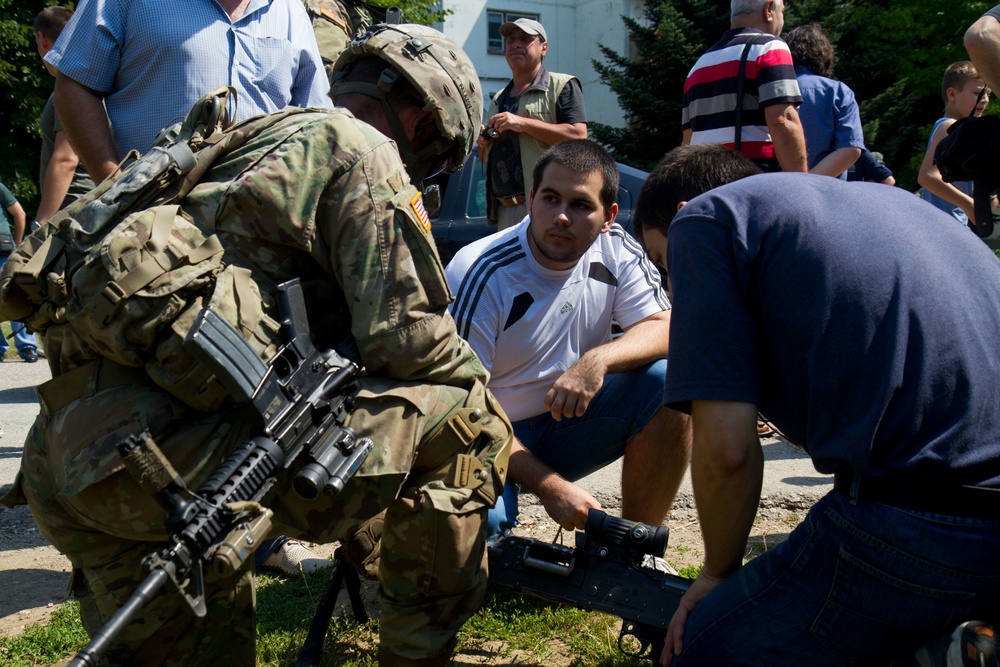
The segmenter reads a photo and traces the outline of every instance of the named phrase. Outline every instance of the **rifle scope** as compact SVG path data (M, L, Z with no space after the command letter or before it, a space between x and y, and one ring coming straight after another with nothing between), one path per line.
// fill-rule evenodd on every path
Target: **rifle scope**
M669 533L668 528L664 526L655 526L608 515L601 510L590 509L585 527L586 535L598 543L638 558L647 554L662 558L666 549Z

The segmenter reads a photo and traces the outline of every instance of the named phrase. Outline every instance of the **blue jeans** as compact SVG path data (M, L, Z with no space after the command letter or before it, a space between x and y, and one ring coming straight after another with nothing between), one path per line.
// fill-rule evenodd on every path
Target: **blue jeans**
M996 625L1000 619L1000 516L995 520L969 519L898 509L864 500L853 506L847 496L835 491L822 498L784 543L747 563L707 596L692 612L685 630L682 655L673 663L679 667L755 665L829 667L854 664L883 666L910 656L921 646L954 629L962 621L977 619Z
M514 435L535 456L564 478L575 481L604 467L622 457L627 442L642 430L662 405L667 362L662 360L629 372L608 375L583 416L555 421L549 413L513 422ZM517 525L519 486L508 480L503 494L488 514L488 536L493 539L503 531Z
M24 324L20 322L10 322L13 334L15 346L19 353L26 348L37 349L37 343L34 334L27 332ZM0 336L0 358L9 350L9 344L5 336ZM5 256L0 258L0 269L5 264L8 258Z

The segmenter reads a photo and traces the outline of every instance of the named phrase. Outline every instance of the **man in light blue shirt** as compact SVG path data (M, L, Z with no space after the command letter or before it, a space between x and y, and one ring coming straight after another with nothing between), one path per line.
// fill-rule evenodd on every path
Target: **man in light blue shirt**
M820 25L812 22L794 29L785 38L794 61L796 77L803 101L798 111L805 135L809 172L846 179L846 173L859 157L865 147L858 105L853 92L846 84L831 78L836 60L834 47Z
M178 0L166 6L152 0L83 0L45 60L59 71L56 84L56 110L71 141L96 182L105 179L130 150L147 151L162 128L183 117L192 104L204 94L226 84L237 89L236 120L293 106L332 107L327 95L329 87L308 15L299 0Z

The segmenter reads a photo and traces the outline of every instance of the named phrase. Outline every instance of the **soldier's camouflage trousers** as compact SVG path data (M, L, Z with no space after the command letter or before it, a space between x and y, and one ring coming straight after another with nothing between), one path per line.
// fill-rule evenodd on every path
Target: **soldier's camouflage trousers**
M387 508L379 571L382 602L380 662L387 665L446 665L459 626L479 607L485 590L484 513L502 488L511 433L509 422L480 384L471 391L440 385L417 385L366 377L350 426L376 442L372 453L339 495L304 501L292 491L290 473L279 479L277 496L267 503L275 512L274 535L284 534L323 543L336 540L353 526ZM124 437L148 427L160 448L192 488L197 488L249 433L247 417L237 411L210 414L194 412L135 373L104 373L97 362L74 372L92 375L83 396L72 397L51 388L59 377L38 388L43 410L26 438L19 484L43 535L71 560L84 625L91 634L104 624L145 576L140 561L163 544L165 512L123 470L115 446ZM107 659L123 665L250 666L255 663L254 597L251 572L248 566L230 580L206 579L208 614L197 620L175 590L168 587L141 611ZM476 488L456 486L452 463L458 453L474 454L491 474ZM467 430L453 427L455 420L477 408L483 412L482 431L470 444Z

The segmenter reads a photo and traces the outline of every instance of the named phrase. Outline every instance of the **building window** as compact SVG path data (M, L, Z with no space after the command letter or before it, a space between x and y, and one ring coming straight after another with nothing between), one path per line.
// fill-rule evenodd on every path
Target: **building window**
M487 11L488 25L487 50L490 53L503 54L504 50L503 38L500 33L500 28L505 22L514 21L520 18L526 18L538 21L539 15L535 14L495 11Z

